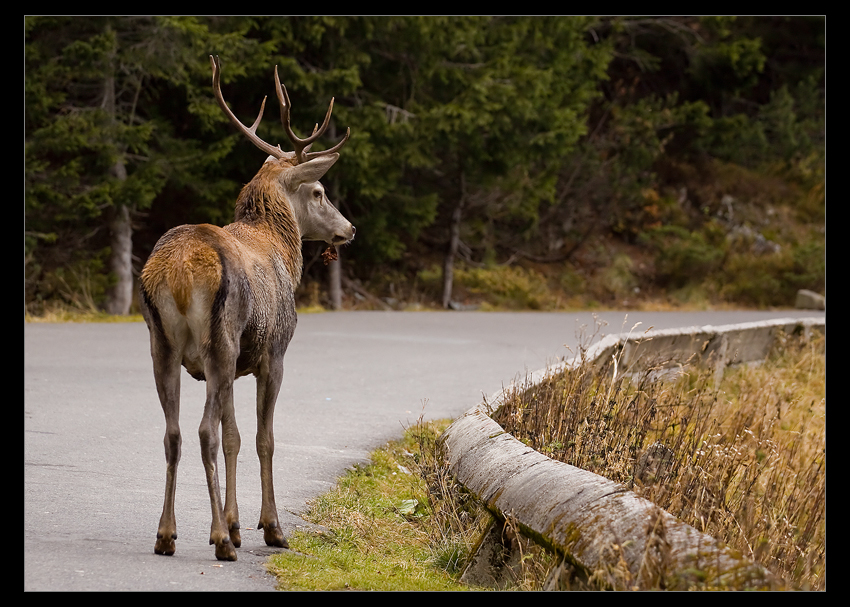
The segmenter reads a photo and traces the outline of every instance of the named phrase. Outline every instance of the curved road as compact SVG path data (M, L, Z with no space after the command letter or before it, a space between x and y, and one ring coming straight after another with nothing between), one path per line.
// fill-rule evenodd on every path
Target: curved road
M108 324L25 324L25 462L25 591L274 590L274 582L262 564L275 550L267 548L255 526L260 504L259 471L254 445L254 382L249 376L236 382L235 398L242 443L238 466L238 491L244 542L237 562L218 563L208 542L210 512L198 446L197 429L204 398L204 385L183 374L181 425L184 441L177 487L178 550L172 558L154 555L153 546L164 490L163 416L154 389L146 326L142 323ZM305 522L298 517L308 500L330 489L346 468L367 458L370 450L394 438L421 415L431 419L457 416L501 386L558 358L571 356L580 332L593 333L594 317L591 313L339 312L302 316L286 357L285 381L277 404L275 470L277 502L286 534ZM725 324L773 318L817 316L825 313L789 310L766 312L599 312L606 334L627 331L640 321L639 330Z

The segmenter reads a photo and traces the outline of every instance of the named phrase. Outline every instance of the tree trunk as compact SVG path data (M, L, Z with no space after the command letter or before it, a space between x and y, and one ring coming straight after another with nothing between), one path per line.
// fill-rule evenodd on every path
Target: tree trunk
M124 205L118 205L114 208L110 224L110 236L111 252L109 260L109 269L116 281L107 294L106 311L111 314L118 315L125 315L129 314L132 301L133 284L132 265L132 229L129 208Z
M328 264L328 287L331 306L332 310L340 310L342 306L341 268L341 262L339 258L339 249L337 253L338 258Z
M132 298L133 285L132 266L132 228L129 208L119 202L113 206L109 224L111 251L109 261L109 269L116 281L114 285L107 291L106 312L116 315L129 315ZM104 83L103 107L111 117L113 123L117 122L115 102L115 76L110 72ZM119 154L119 158L110 170L111 175L120 181L126 181L127 173L123 155ZM120 147L116 140L116 147Z
M462 219L465 200L465 186L463 172L461 172L460 179L460 194L456 205L452 213L449 232L449 245L444 259L443 272L443 282L442 305L444 309L450 307L453 284L453 270L454 260L456 256L460 239L460 230Z
M338 248L337 253L337 259L328 263L328 290L331 308L339 311L342 307L341 265L340 252ZM338 209L339 208L338 197L338 183L336 179L329 181L330 196L332 204ZM333 123L331 123L332 131L333 140L335 140L335 129Z

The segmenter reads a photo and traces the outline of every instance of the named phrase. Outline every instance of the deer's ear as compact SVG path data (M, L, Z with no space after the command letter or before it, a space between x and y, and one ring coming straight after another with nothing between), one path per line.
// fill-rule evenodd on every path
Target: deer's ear
M339 153L334 153L318 157L301 164L297 165L288 171L286 176L287 184L291 189L296 189L301 185L307 183L313 183L320 180L331 167L339 158Z

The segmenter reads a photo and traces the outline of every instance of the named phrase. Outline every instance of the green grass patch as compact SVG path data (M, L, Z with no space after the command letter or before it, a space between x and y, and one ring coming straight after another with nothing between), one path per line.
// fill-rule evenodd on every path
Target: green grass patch
M489 516L453 483L439 463L436 439L450 421L417 424L408 429L403 438L374 451L368 464L355 466L340 479L336 488L312 501L303 518L324 528L321 532L298 532L289 539L291 550L271 557L268 569L277 576L281 590L361 590L452 591L469 589L458 580L464 565Z

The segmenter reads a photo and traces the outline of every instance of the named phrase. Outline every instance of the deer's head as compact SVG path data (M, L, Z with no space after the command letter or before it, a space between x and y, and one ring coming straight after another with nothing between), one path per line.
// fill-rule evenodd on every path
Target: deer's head
M256 130L262 118L266 99L262 102L259 114L252 127L247 127L239 121L225 103L220 87L220 60L211 56L214 93L221 108L231 121L255 146L270 154L257 177L262 177L260 187L266 186L279 187L294 213L302 240L324 241L331 245L340 245L354 239L355 229L329 200L320 180L339 157L338 151L346 142L350 134L349 128L342 140L330 149L317 152L310 152L310 147L327 129L333 107L332 99L321 127L316 126L311 136L304 139L298 138L292 130L290 123L290 103L286 89L281 85L276 66L275 71L276 90L281 109L281 119L285 130L294 147L292 152L285 151L264 141L257 136Z

